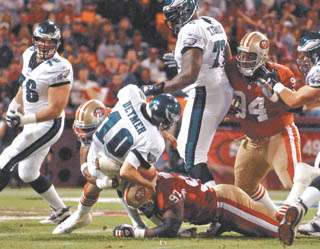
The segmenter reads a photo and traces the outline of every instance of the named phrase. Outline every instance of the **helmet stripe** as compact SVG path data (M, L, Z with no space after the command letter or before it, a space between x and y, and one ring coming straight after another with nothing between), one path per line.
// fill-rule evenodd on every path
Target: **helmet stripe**
M248 47L252 39L256 36L257 32L253 32L251 33L250 33L246 40L245 45L247 47Z
M84 118L85 112L89 104L90 104L95 100L91 99L93 100L90 100L83 104L84 105L80 108L79 113L79 121L84 121Z

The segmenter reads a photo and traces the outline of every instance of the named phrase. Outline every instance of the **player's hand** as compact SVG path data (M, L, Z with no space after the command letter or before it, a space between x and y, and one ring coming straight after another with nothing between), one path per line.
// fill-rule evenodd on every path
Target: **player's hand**
M272 87L277 83L279 82L279 79L276 71L274 70L270 71L266 68L264 68L259 75L260 76L258 77L263 79Z
M175 137L170 133L168 131L162 130L161 133L164 139L169 142L171 146L175 149L177 148L177 141Z
M9 127L13 128L17 128L21 126L21 117L24 116L20 113L16 111L12 111L12 110L8 112L7 111L6 118L6 123L7 123Z
M176 70L177 66L177 63L174 57L173 53L165 53L162 58L164 65L169 68L175 68Z
M134 230L133 226L127 224L124 224L120 225L114 228L113 232L113 236L116 237L134 237Z
M274 92L273 87L273 85L269 83L265 80L261 78L258 78L257 81L257 85L261 88L263 95L271 101L273 102L277 102L279 99L279 98L278 94Z
M147 96L154 95L158 95L162 93L163 91L164 86L164 82L162 82L158 84L148 85L143 85L141 88L141 89L144 93Z
M242 113L241 105L241 103L242 105L240 96L234 95L232 101L231 105L228 112L229 115L233 115L237 117L238 118L239 118L241 113Z

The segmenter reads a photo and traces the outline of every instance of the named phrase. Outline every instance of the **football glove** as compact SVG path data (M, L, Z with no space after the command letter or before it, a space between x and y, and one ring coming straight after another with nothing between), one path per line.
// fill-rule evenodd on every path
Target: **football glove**
M11 111L7 112L6 117L6 123L7 123L9 127L14 128L19 128L17 127L21 126L21 117L24 115L18 112L19 111L15 111L9 110Z
M141 89L144 93L147 96L154 95L158 95L162 93L163 93L164 84L166 83L162 82L158 84L148 85L143 85L141 88Z
M127 224L123 224L114 228L113 232L113 236L118 237L130 237L135 238L144 237L144 235L145 229L139 228L133 228L133 226Z
M257 81L257 85L261 88L263 95L271 101L273 102L277 102L279 99L278 94L274 92L273 87L275 85L271 84L264 79L260 78L258 78Z
M234 95L232 101L231 105L228 112L229 115L233 115L237 117L238 118L240 118L242 111L241 106L242 105L240 96Z
M163 62L166 67L176 69L177 67L177 63L174 57L173 53L165 53L162 58Z
M272 88L275 84L279 82L279 79L276 70L269 71L265 66L262 66L258 73L257 78L261 78L263 79L269 84L270 84Z

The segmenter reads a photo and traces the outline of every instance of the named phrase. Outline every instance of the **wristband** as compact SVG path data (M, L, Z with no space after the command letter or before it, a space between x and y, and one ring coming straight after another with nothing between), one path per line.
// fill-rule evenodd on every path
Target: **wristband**
M143 228L138 228L138 227L134 229L134 234L135 238L143 238L145 234L145 229Z
M286 87L281 83L279 82L275 84L273 88L274 92L278 93L279 95Z
M36 123L37 121L36 114L34 113L32 114L27 114L22 116L20 122L21 122L21 126L22 125L33 123Z

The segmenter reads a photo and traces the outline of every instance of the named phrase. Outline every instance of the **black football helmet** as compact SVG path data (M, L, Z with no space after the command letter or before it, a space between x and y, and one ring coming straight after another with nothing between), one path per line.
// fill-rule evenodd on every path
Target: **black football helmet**
M171 30L177 35L179 31L182 27L184 25L190 21L192 17L195 13L198 8L198 0L165 0L164 2L165 6L163 8L163 12L165 16L166 23Z
M297 63L299 67L300 71L306 74L308 73L312 66L319 62L320 58L320 32L308 32L302 35L297 49L299 54L298 55Z
M176 122L180 119L180 105L176 98L173 95L166 93L157 96L148 104L148 108L150 113L151 119L154 124L158 126L162 129L165 130L169 128Z
M54 55L58 48L60 44L61 34L61 32L59 28L53 21L48 20L41 23L36 26L33 32L33 43L36 53L37 58L40 60L47 60L54 56Z

